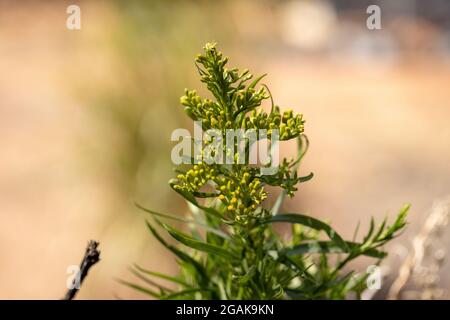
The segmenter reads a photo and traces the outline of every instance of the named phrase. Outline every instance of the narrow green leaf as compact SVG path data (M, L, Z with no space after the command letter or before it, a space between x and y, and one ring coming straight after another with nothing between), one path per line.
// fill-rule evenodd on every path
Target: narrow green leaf
M205 242L199 241L179 231L167 224L161 223L162 226L167 230L170 235L178 241L187 246L191 248L223 257L227 259L232 259L237 258L232 253L222 248Z
M383 220L383 221L380 227L379 228L378 232L374 235L373 239L376 241L378 240L383 233L383 232L385 229L387 221L387 217L386 216Z
M273 113L275 105L274 102L272 94L269 88L266 84L262 84L262 86L264 86L267 91L269 94L269 95L271 102L271 109L270 113Z
M340 235L332 228L327 224L317 219L313 218L309 216L298 214L282 214L275 216L273 216L269 219L261 222L264 223L275 223L279 222L294 223L301 224L313 229L320 230L324 231L330 238L332 240L338 245L342 248L346 250L348 249L346 243Z
M303 243L290 248L288 248L282 251L287 255L292 255L299 254L301 255L315 253L350 253L358 249L362 244L357 243L353 242L345 242L348 248L346 251L344 248L337 246L334 242L326 241L319 241L315 242ZM386 256L385 252L374 249L370 249L363 252L363 255L376 258L382 258Z
M266 176L262 175L259 178L265 183L269 185L275 186L279 186L281 184L294 184L307 182L313 178L314 174L312 172L306 176L296 178L276 179L270 176Z
M219 212L212 208L203 206L199 204L193 195L191 194L178 189L174 188L174 186L171 182L170 184L171 188L179 194L188 201L199 208L208 213L219 218L223 218L222 217Z
M204 289L198 288L200 289L189 289L178 292L162 297L162 299L170 300L181 297L185 295L186 295L199 292L207 292L212 291L208 289Z
M290 167L294 169L296 171L301 162L301 161L307 152L309 148L309 141L308 137L304 134L301 134L297 139L297 158L294 162L290 164Z
M146 208L135 202L135 206L140 209L146 212L159 217L177 221L187 223L195 223L195 221L190 219L188 219L173 215L170 214L160 213L150 209Z
M218 197L218 194L217 193L213 193L201 192L195 191L197 192L193 192L193 195L198 198L211 198Z
M381 237L380 241L386 241L391 239L396 236L398 235L394 234L401 229L406 225L406 218L410 208L410 207L409 203L402 208L395 221L394 224L389 227L380 237Z
M163 294L166 294L166 292L170 293L174 291L173 290L160 284L159 284L151 279L150 279L143 274L140 270L136 269L130 268L130 270L136 277L140 279L147 284L154 287L159 289Z
M163 218L181 222L189 224L194 224L202 228L207 231L215 234L226 239L230 239L229 235L226 234L226 233L219 229L213 228L205 224L203 224L193 219L188 219L173 215L162 213L157 212L153 210L146 208L137 203L134 204L140 209L155 216L157 216Z
M373 217L372 217L370 222L370 226L369 231L365 237L364 236L363 242L364 244L368 243L368 242L370 239L374 231L375 227L375 222Z
M152 290L141 286L133 283L122 280L118 280L120 283L138 291L153 297L156 298L160 299L161 297L162 296L158 293Z
M240 284L244 285L245 284L255 275L257 270L255 265L254 265L250 267L246 274L240 277L239 278L238 280Z
M234 113L232 117L234 118L232 119L236 119L241 113L244 114L245 114L254 109L259 106L257 105L253 105L251 106L245 107L238 110Z
M301 183L306 182L312 179L314 176L313 172L312 171L309 175L297 178L297 183Z
M358 221L357 225L354 232L352 239L352 241L356 241L358 233L360 226L360 221Z
M140 266L136 264L135 263L134 267L141 272L145 274L159 278L175 283L182 285L182 286L190 288L191 286L185 282L175 277L169 276L165 274L149 270L145 269Z
M287 288L284 289L284 290L288 297L292 299L309 299L311 298L306 292L298 290Z
M249 84L248 88L254 88L258 83L258 82L266 76L268 75L266 74L262 74L262 75L257 78L256 78Z
M150 223L146 222L148 227L150 231L160 243L173 253L183 261L193 266L200 276L201 276L206 282L208 278L206 275L206 273L203 267L199 262L194 259L189 255L183 252L174 246L167 243L157 232L151 225Z

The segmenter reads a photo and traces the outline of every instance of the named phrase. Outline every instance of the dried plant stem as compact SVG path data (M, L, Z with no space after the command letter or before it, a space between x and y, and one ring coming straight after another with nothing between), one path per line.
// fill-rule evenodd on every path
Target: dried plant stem
M415 236L412 242L413 249L404 261L399 270L399 274L393 283L389 291L388 296L388 300L396 300L400 298L400 293L414 273L416 267L421 265L424 259L427 240L433 237L436 229L446 224L446 220L448 215L448 210L446 210L448 203L439 203L434 206L426 220L424 225L420 232Z
M72 288L68 290L63 300L72 300L75 296L88 273L89 269L100 260L100 251L96 250L99 244L100 243L93 240L90 240L86 249L84 257L80 265L79 274L74 279L72 283Z

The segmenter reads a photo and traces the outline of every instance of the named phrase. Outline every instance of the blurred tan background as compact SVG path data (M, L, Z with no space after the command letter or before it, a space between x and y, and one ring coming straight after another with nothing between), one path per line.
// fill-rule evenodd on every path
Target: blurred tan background
M170 132L177 127L193 128L177 102L185 87L202 89L192 60L206 42L216 41L235 67L248 68L255 74L269 73L266 81L278 105L304 113L311 148L301 169L303 173L315 172L315 179L300 187L295 199L285 204L285 210L308 213L329 221L348 238L360 220L365 231L370 215L380 219L387 214L393 216L404 203L412 203L409 230L396 242L407 248L414 233L419 230L432 202L450 196L450 4L446 1L301 1L24 1L0 1L0 299L59 299L65 292L67 266L80 263L88 239L99 239L102 261L92 269L78 297L84 299L142 298L139 294L119 284L116 279L133 279L128 268L134 261L154 270L176 273L174 259L149 236L144 223L146 216L134 208L133 200L160 211L183 213L186 209L180 198L170 191L167 182L172 176ZM382 30L368 30L366 9L371 3L381 6ZM75 3L81 7L81 30L68 30L66 7ZM291 153L291 145L284 152Z

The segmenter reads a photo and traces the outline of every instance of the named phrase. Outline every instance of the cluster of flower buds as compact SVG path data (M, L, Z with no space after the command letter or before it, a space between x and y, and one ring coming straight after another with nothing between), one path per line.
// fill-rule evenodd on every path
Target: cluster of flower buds
M265 75L255 79L250 83L245 83L254 77L246 69L240 75L238 70L225 68L228 58L222 56L221 52L216 49L215 44L208 44L205 48L205 52L197 57L196 64L202 80L214 97L215 101L200 98L194 90L186 90L180 101L185 108L186 114L195 121L202 121L202 130L215 129L221 130L225 139L227 129L257 130L259 139L263 138L258 130L266 130L267 138L271 139L273 130L278 130L278 140L287 140L295 138L302 134L304 130L304 120L301 114L294 115L292 110L281 112L278 106L273 106L271 112L265 112L260 108L262 101L269 98L268 91L264 86L257 88L257 84ZM267 198L267 193L264 189L263 185L270 185L285 188L290 196L296 190L295 185L299 180L296 173L291 171L291 164L284 161L277 173L271 176L265 176L259 175L259 171L244 164L239 164L238 153L230 154L227 146L223 145L224 150L223 154L227 157L232 156L234 160L233 164L222 165L204 160L185 172L179 173L172 186L188 197L204 197L217 199L211 205L221 209L222 213L242 225L246 225L253 218L265 211L261 210L262 202Z
M198 95L195 90L185 90L185 95L180 98L180 102L185 108L185 112L189 117L195 121L202 121L202 127L204 130L213 129L225 129L232 128L232 122L226 119L226 115L222 107L218 103L213 101L209 99L201 99Z
M247 220L246 217L254 215L255 211L267 197L267 195L259 178L253 177L249 171L243 170L244 174L228 172L223 173L213 166L201 163L195 165L187 172L178 174L173 187L177 190L188 192L192 194L199 194L204 186L209 182L215 191L207 194L217 198L225 207L227 212L238 222L245 224Z
M185 173L181 173L177 175L177 182L174 187L175 189L184 190L190 192L197 192L209 181L216 181L217 173L213 166L209 166L201 162L195 165Z
M267 197L267 194L264 189L261 182L258 178L253 177L250 173L245 171L243 174L238 174L230 179L225 177L223 177L219 188L220 192L219 198L226 207L228 212L234 217L235 221L245 225L249 221L248 217L256 216L256 210Z
M210 91L220 100L224 99L227 92L223 90L227 88L218 85L226 86L230 81L223 81L229 79L237 78L237 70L235 69L230 71L226 70L225 66L228 61L228 57L223 57L222 53L216 49L215 44L207 44L204 48L204 54L198 55L196 59L196 63L203 66L204 70L197 66L201 77L201 81L205 83ZM224 100L219 102L225 102Z
M290 140L300 135L304 130L304 125L303 114L298 114L294 115L292 110L285 111L282 115L280 112L279 107L275 107L272 112L268 113L262 110L254 110L251 115L245 119L244 126L245 129L266 129L269 137L271 136L272 130L277 129L279 132L279 140Z

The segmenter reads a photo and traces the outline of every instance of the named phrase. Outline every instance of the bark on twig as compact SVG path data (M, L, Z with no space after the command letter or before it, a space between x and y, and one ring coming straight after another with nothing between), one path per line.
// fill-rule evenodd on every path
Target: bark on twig
M63 300L72 300L75 296L88 273L89 269L100 260L100 253L97 249L99 242L91 240L88 244L84 257L80 265L79 273L74 279L71 287L67 292Z

